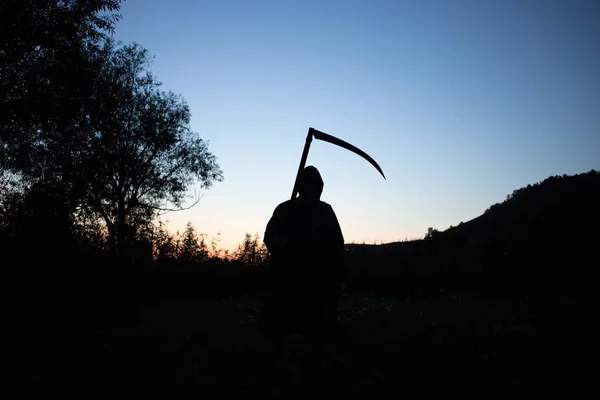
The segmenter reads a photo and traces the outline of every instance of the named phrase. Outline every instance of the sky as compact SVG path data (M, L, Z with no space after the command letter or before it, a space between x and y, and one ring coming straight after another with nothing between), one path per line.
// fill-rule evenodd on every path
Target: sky
M250 0L125 0L121 6L122 20L116 25L115 38L125 43L138 42L155 57L151 70L163 84L163 88L182 95L191 108L191 128L207 141L223 172L224 180L213 184L192 209L163 216L172 231L183 230L188 221L208 238L220 237L220 248L234 250L247 233L261 237L276 205L290 198L308 130L310 126L353 144L373 157L383 170L386 180L363 158L323 141L313 140L306 164L317 166L325 183L322 199L334 208L347 243L382 243L422 238L430 227L440 230L471 220L515 190L555 175L583 173L600 167L600 2L593 0L414 0L274 1Z

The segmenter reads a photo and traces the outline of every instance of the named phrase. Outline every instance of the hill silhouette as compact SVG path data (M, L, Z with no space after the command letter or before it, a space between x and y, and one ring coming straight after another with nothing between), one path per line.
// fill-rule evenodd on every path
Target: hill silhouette
M396 242L379 245L349 244L347 250L356 265L366 260L372 260L360 273L371 275L382 267L390 274L397 275L414 284L414 280L437 287L451 287L468 290L489 288L506 292L556 292L558 284L562 291L572 292L595 284L594 267L598 262L596 245L600 235L597 227L600 221L600 172L592 170L586 173L574 175L552 176L541 182L515 190L502 202L493 205L482 215L441 232L431 228L424 239L407 242Z

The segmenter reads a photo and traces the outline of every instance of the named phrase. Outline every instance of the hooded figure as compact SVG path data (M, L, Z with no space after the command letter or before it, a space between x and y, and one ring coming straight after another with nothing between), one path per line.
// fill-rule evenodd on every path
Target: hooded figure
M320 200L324 184L318 170L312 166L308 166L302 172L298 181L298 198L284 202L278 205L267 225L264 237L264 242L271 255L270 270L270 296L264 307L267 331L277 344L282 344L282 340L289 334L300 334L312 340L318 351L333 332L337 322L337 301L340 294L340 288L347 278L343 262L344 252L344 239L335 213L330 205Z

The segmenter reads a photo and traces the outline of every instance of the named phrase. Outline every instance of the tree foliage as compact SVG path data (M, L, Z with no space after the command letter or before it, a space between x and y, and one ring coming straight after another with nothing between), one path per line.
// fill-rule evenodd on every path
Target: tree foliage
M247 232L243 241L238 247L234 254L234 258L247 266L254 267L262 265L268 260L268 251L264 243L261 243L257 233L253 236Z
M153 250L153 259L160 263L173 263L178 259L180 246L180 242L178 238L167 230L163 223L159 221L154 231L153 240L154 247Z
M136 44L116 48L112 40L106 40L104 47L95 53L99 66L89 98L82 104L81 112L62 124L44 123L36 128L30 144L22 143L33 154L26 157L31 163L18 163L22 168L15 169L27 183L54 182L68 192L72 211L92 223L103 222L113 247L123 250L158 213L182 208L190 188L197 184L199 189L208 189L214 181L222 181L222 173L213 154L208 151L208 144L190 129L190 109L180 96L160 90L161 83L148 71L152 61L147 51Z
M440 233L440 231L431 227L429 227L425 236L425 239L431 239L436 236Z
M135 234L133 228L147 224L159 213L182 208L187 193L195 184L200 189L208 189L213 182L222 180L222 173L214 155L208 151L208 144L190 129L190 109L180 96L160 90L161 84L148 69L152 61L146 50L136 44L116 48L109 40L104 51L107 56L94 97L94 103L85 127L87 134L79 141L72 143L68 156L72 161L69 170L72 175L69 179L81 195L85 211L93 214L104 221L114 243L128 242Z
M222 173L206 142L190 129L190 110L185 101L173 93L160 90L161 83L150 73L151 59L147 50L136 44L118 47L108 36L118 18L119 0L59 1L46 1L4 2L2 16L0 54L0 86L3 96L0 100L0 168L3 176L11 175L23 188L36 187L61 192L66 207L80 225L93 226L105 231L111 247L123 251L159 213L182 208L191 189L208 189L213 182L222 180Z
M93 55L100 47L107 34L112 32L118 19L119 0L11 0L2 0L0 18L0 92L0 166L13 170L27 172L26 176L31 177L32 170L43 163L43 156L38 149L42 141L47 146L58 138L48 137L49 132L58 129L64 136L79 117L92 88L98 61Z
M179 256L180 261L186 264L200 264L208 259L208 247L205 242L204 235L202 234L198 234L191 222L188 222L181 241L181 246Z

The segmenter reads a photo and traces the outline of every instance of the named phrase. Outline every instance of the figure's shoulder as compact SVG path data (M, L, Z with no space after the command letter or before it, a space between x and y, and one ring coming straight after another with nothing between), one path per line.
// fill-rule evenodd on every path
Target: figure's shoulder
M277 205L277 208L284 207L285 207L291 203L293 201L288 199L288 200L282 202Z
M281 203L275 208L274 213L279 213L288 211L292 206L293 205L293 201L292 200L288 200Z
M319 201L319 206L321 210L328 212L333 212L333 210L332 206L328 203L323 201Z
M277 208L288 208L292 206L295 202L294 200L286 200L278 205Z

